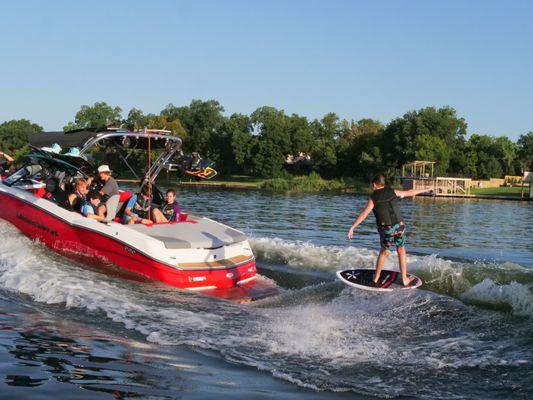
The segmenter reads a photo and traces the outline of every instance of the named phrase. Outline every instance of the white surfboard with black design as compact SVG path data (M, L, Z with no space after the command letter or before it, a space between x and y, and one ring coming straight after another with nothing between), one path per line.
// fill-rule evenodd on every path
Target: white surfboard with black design
M360 289L374 291L390 291L397 290L414 289L419 287L423 284L421 279L411 274L406 275L412 280L408 286L403 286L400 271L382 270L378 284L373 282L375 270L373 269L352 269L350 270L336 271L338 278L346 284Z

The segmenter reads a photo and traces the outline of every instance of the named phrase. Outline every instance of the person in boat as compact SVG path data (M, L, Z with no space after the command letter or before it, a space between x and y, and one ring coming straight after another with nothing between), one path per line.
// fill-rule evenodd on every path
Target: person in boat
M89 183L86 179L82 178L78 178L75 182L75 191L69 195L68 199L73 211L80 212L83 205L87 202L87 195L89 191L88 187Z
M181 210L176 198L174 189L168 189L166 193L166 202L162 205L161 210L166 219L170 222L174 222L179 221L180 218Z
M65 209L70 210L70 205L68 201L68 198L64 190L64 188L57 177L50 177L45 180L45 193L43 198L48 200L52 202Z
M138 223L147 224L167 222L167 220L163 214L152 202L150 190L147 184L142 189L140 193L133 195L129 200L126 206L123 217L123 224L133 224Z
M98 215L103 218L107 218L110 220L114 218L116 214L119 201L120 193L118 184L115 179L111 175L111 171L108 165L102 165L98 167L98 173L100 181L103 185L99 192L101 196L102 201L97 211Z
M106 218L99 215L95 212L100 204L100 199L101 195L97 192L90 192L86 200L81 207L81 214L88 218L94 219L98 221L102 221Z
M4 178L8 174L10 170L10 166L13 164L14 160L11 156L2 151L0 151L0 157L4 158L4 161L0 161L0 178Z
M386 258L394 245L397 251L403 285L408 286L410 281L407 275L407 270L405 240L405 225L400 213L399 200L404 197L411 197L423 193L432 191L431 189L411 190L395 190L385 185L385 177L382 175L376 175L371 182L373 192L370 197L365 208L354 221L349 230L347 235L350 240L353 238L355 228L364 221L371 211L373 212L376 219L377 227L380 238L381 247L376 264L376 269L373 281L377 284Z

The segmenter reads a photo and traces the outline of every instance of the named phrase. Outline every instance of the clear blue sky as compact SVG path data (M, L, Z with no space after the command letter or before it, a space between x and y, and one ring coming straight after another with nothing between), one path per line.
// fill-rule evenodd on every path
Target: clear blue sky
M19 1L3 2L0 14L0 121L25 117L49 130L61 129L83 105L101 101L120 106L126 115L131 106L157 113L167 104L184 105L194 98L220 100L229 116L232 112L250 113L259 106L268 105L315 119L331 111L346 119L375 118L386 123L410 110L428 106L452 106L468 121L469 132L508 136L515 140L533 127L533 1L347 1L111 1Z

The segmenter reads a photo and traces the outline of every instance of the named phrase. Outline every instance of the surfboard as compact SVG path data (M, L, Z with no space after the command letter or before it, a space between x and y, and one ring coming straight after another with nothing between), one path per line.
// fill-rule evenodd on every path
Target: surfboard
M347 270L337 271L336 274L339 279L346 284L360 289L374 291L390 291L397 290L414 289L419 287L423 284L421 279L411 274L406 274L413 279L408 287L403 287L400 271L382 270L380 276L379 282L376 285L373 281L375 269L353 269L351 270Z

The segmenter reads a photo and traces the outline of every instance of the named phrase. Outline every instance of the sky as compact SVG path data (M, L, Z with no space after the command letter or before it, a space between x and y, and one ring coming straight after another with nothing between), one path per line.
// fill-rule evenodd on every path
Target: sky
M169 103L179 106L189 104L192 99L219 100L228 116L236 112L248 114L261 106L271 106L314 119L333 111L345 119L374 118L386 123L412 110L428 106L452 106L468 124L468 132L510 137L513 141L533 128L533 1L451 0L370 1L311 0L141 1L18 1L2 2L0 10L0 121L25 118L41 125L47 130L59 130L74 117L81 105L102 101L122 107L124 117L133 106L147 112L158 113Z

